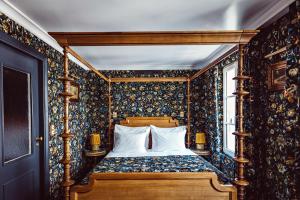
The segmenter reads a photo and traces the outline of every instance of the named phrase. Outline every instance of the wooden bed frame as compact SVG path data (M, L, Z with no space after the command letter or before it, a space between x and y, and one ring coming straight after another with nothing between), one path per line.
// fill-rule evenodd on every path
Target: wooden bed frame
M235 186L229 185L222 185L218 182L217 175L213 172L162 172L158 173L154 172L141 172L139 173L94 173L90 175L88 185L76 185L71 188L70 200L136 200L140 199L147 200L157 200L161 199L166 200L191 200L195 199L204 200L237 200L237 192ZM174 127L178 126L178 121L173 119L170 117L129 117L119 123L120 124L133 127L138 126L142 126L155 125L159 127Z
M64 48L64 71L63 76L59 78L64 83L64 90L60 94L64 100L64 114L63 119L64 129L61 135L63 142L63 158L60 162L63 164L64 174L62 185L64 189L64 200L70 200L70 188L74 183L71 177L71 163L70 142L72 135L69 128L69 106L71 94L70 91L70 84L73 80L69 74L69 59L68 54L70 54L90 69L101 78L108 82L108 103L111 104L111 82L115 81L119 82L125 81L126 83L129 79L118 78L117 80L112 77L107 77L90 64L90 63L69 47L72 46L113 46L118 45L122 46L135 45L185 45L230 44L234 44L238 45L239 57L237 76L233 78L237 81L236 93L232 93L237 96L238 112L237 116L238 120L237 130L233 133L236 137L237 143L237 155L234 159L237 165L236 169L237 175L234 183L237 187L238 200L245 200L245 188L250 184L245 178L245 165L250 161L244 157L245 138L251 135L244 130L244 109L243 105L245 96L249 94L244 88L244 81L251 78L244 75L244 46L260 31L254 30L234 30L232 31L184 31L154 32L64 32L48 33ZM188 82L187 93L187 103L190 104L190 81L197 77L214 65L213 62L199 71L191 77L187 77L186 81ZM162 79L156 77L157 78L146 79L147 83L153 79L160 82L171 81L184 81L184 79L178 77ZM190 112L188 105L187 109L188 133L190 132ZM110 128L112 123L111 114L111 109L109 105L108 115ZM142 78L137 81L144 81ZM186 144L189 148L190 143ZM136 80L132 79L131 82ZM72 194L74 195L74 190ZM189 133L188 140L189 142Z

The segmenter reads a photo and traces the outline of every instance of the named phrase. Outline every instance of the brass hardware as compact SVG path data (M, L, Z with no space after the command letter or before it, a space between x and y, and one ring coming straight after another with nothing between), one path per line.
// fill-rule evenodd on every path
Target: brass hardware
M36 142L42 142L43 141L43 137L41 135L40 137L36 137Z

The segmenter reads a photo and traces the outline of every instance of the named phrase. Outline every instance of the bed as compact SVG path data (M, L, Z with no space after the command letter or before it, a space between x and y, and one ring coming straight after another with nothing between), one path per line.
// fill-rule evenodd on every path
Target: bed
M230 180L225 176L215 167L200 156L196 155L188 149L181 151L154 152L150 150L145 153L139 154L128 154L111 152L91 170L87 178L86 177L80 185L76 185L71 188L71 200L94 200L98 199L115 200L119 199L130 200L144 199L147 200L153 199L180 200L188 199L225 200L233 200L237 199L236 188L230 184ZM120 122L120 124L132 127L146 126L153 125L160 127L178 127L178 121L174 120L170 117L131 117ZM148 146L151 146L151 139Z

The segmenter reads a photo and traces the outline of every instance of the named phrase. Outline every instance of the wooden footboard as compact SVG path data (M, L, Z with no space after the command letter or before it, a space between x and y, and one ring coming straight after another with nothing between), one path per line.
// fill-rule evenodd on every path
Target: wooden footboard
M88 185L76 185L71 188L71 200L152 200L197 200L236 200L237 198L236 187L229 185L222 185L218 182L216 173L210 172L198 172L194 173L188 172L164 172L162 173L95 173L90 176L90 180Z

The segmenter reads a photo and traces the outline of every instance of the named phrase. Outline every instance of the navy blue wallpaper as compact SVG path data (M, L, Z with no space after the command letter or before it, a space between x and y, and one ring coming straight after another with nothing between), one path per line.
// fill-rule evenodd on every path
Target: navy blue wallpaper
M299 54L299 20L294 20L299 12L299 1L296 7L294 3L290 8L290 12L269 26L262 29L260 33L256 36L246 48L247 53L245 67L247 73L253 78L250 82L246 82L247 89L250 90L251 99L248 98L245 102L246 116L247 121L245 125L246 131L251 132L251 136L246 142L246 156L251 160L246 170L247 179L250 181L250 185L247 189L247 199L299 199L299 182L300 178L299 173L299 142ZM208 147L212 152L211 162L227 175L233 177L234 173L234 163L232 159L222 152L222 68L227 65L235 61L238 57L237 52L225 59L192 82L192 113L193 123L192 132L203 131L207 133L208 143ZM289 93L282 91L268 91L267 82L267 70L269 65L283 60L287 61L287 71L286 91L293 91ZM281 48L287 45L289 50L265 60L264 56ZM291 88L298 88L295 91Z
M63 130L63 102L59 95L63 90L63 85L57 78L63 75L63 55L57 51L2 13L0 13L0 31L4 32L23 43L44 54L48 59L48 99L49 103L48 107L49 117L49 130L53 129L52 134L49 133L49 150L50 184L50 199L61 199L63 193L61 189L63 174L63 168L59 161L62 157L63 151L61 134ZM106 131L108 127L108 122L107 118L108 109L107 96L103 95L108 93L108 84L94 74L83 69L74 63L70 61L70 74L79 77L76 81L80 86L80 98L79 102L71 103L70 108L70 129L74 136L71 140L72 158L71 170L72 176L75 180L79 180L89 163L82 157L82 151L86 144L88 135L93 131L101 132L102 142L103 146L106 141Z
M251 160L246 171L247 178L251 184L247 189L247 199L300 199L300 159L299 100L299 63L300 49L299 44L300 26L299 19L294 21L300 13L299 0L297 5L293 4L289 13L261 31L246 48L248 55L246 59L246 73L253 77L251 81L246 83L250 91L252 101L247 100L245 106L248 110L246 118L246 130L251 131L251 136L246 142L246 156ZM89 134L93 131L101 132L102 145L105 146L108 124L108 113L107 100L108 84L92 73L86 71L70 61L71 74L80 77L75 81L80 84L80 101L70 105L71 125L71 132L76 134L71 143L72 149L72 175L77 181L86 172L88 164L82 156L82 148L87 146L86 141ZM194 141L194 132L203 131L207 133L208 148L213 152L210 159L213 164L230 177L234 177L234 163L232 159L222 152L222 68L238 59L238 54L233 54L196 79L191 83L192 103L191 107L192 117L192 137ZM57 79L62 73L63 58L61 54L0 12L0 30L44 54L48 58L49 110L49 126L54 126L54 134L49 135L50 191L51 199L60 199L62 193L60 189L62 180L62 166L59 162L62 156L62 140L59 136L63 129L62 123L63 107L62 99L57 97L64 87ZM112 111L117 113L114 123L127 116L157 116L168 115L179 119L182 124L186 124L186 83L113 83L112 87L113 97L113 107ZM278 91L272 92L267 90L267 69L269 65L285 59L288 64L286 89L291 92ZM183 69L173 71L103 71L110 77L164 77L187 76L196 72ZM289 50L265 60L265 55L287 45ZM181 112L185 113L183 117L179 116Z
M186 124L187 112L187 101L186 97L187 91L187 82L151 82L147 83L137 82L132 83L112 83L112 113L116 112L117 116L113 118L113 122L117 123L122 119L132 116L171 116L179 120L182 125ZM195 72L191 70L148 71L140 71L102 71L105 75L113 77L176 77L180 76L187 77Z
M225 59L215 66L211 68L206 72L191 82L191 102L192 100L191 109L191 122L192 126L191 128L193 144L195 144L194 139L195 141L194 134L197 132L202 131L206 133L207 143L207 147L212 153L210 161L232 179L234 178L234 166L235 168L234 162L232 158L223 153L223 84L223 68L228 65L238 60L238 56L236 52L234 54Z
M299 14L299 0L297 8L294 3L290 8L290 12L286 15L269 26L263 29L261 33L256 36L248 46L248 52L247 63L250 74L253 78L252 84L250 84L250 90L254 100L250 106L251 115L249 127L252 131L252 137L248 141L247 147L248 151L247 156L251 161L250 166L247 171L248 179L263 191L259 194L262 199L299 199L299 186L296 181L300 179L299 173L296 169L297 165L297 154L299 157L299 112L299 101L297 104L297 97L299 100L299 68L300 70L299 61L299 35L299 20L293 20L297 18L297 9ZM290 94L290 99L287 98L285 91L268 91L267 84L267 70L269 65L279 61L287 61L287 68L286 72L287 76L286 87L286 91L291 91L294 86L298 88ZM287 51L271 57L265 60L264 56L287 45ZM253 193L257 188L250 188L249 192Z

